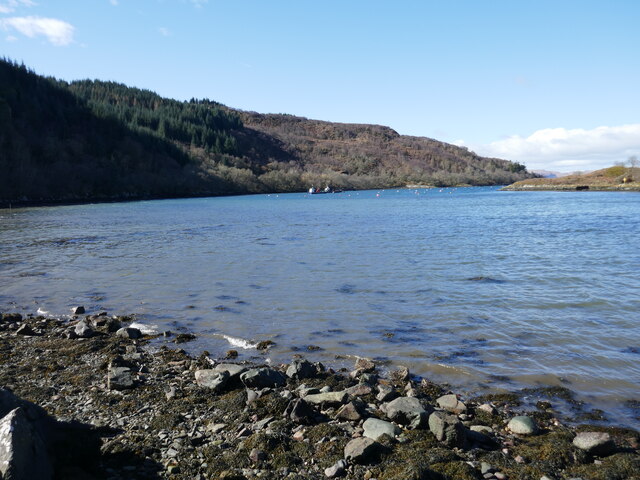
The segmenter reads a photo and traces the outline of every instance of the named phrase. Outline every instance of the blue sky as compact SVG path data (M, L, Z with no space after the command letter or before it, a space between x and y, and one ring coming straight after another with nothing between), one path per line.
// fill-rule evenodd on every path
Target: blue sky
M91 78L117 81L181 100L206 97L232 107L264 113L288 113L321 120L388 125L402 134L425 136L466 146L479 153L519 161L531 168L564 171L598 169L640 154L640 2L634 0L582 1L481 1L271 0L0 0L0 54L25 63L38 73L68 80Z

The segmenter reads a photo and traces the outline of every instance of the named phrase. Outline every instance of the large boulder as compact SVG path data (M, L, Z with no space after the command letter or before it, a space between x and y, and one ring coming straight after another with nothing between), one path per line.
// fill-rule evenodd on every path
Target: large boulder
M579 432L573 440L573 445L580 449L585 451L591 455L604 456L611 454L615 449L615 445L609 434L605 432Z
M36 479L46 480L53 478L53 467L47 451L46 445L37 423L30 419L22 408L18 407L11 411L0 420L0 478L17 480Z
M511 419L506 427L513 433L521 435L534 435L537 431L537 426L535 422L532 417L526 416L516 416Z
M344 448L344 456L347 461L359 464L367 464L374 463L378 458L382 445L370 438L364 437L360 437L350 441Z
M347 392L343 390L344 391L331 392L327 392L307 395L303 398L309 403L315 405L325 404L332 405L339 405L347 402L349 396Z
M302 379L315 377L317 374L317 369L312 363L307 360L303 359L295 359L291 364L286 371L286 375L290 378L301 380Z
M215 392L219 392L223 391L228 382L230 375L228 371L216 371L212 369L204 369L195 371L195 378L196 382L199 386L211 389Z
M260 368L251 369L241 374L240 378L243 384L248 388L255 388L259 389L264 388L271 388L286 385L286 377L278 371L267 367Z
M462 402L460 402L455 394L449 394L439 397L436 401L437 405L450 413L459 414L464 413L467 409L466 405Z

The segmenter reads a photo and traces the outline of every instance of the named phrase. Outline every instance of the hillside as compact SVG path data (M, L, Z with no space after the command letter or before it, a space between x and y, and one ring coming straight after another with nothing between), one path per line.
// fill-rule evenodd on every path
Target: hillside
M557 178L534 178L516 182L504 188L504 190L531 191L534 190L593 190L597 191L618 190L635 190L640 191L640 169L621 166L615 166L599 170L584 174L573 174Z
M163 98L152 92L116 83L84 80L69 83L40 76L22 65L0 58L0 203L44 203L199 196L252 193L304 191L311 185L331 184L342 189L378 188L418 183L440 186L505 184L531 176L522 165L498 159L483 158L465 149L427 138L403 136L387 127L324 122L286 115L266 115L235 110L206 99L184 102Z

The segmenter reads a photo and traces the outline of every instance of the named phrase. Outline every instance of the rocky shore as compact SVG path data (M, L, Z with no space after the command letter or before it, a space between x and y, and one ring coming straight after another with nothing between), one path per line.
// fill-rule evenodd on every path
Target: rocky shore
M271 366L237 362L231 350L225 359L213 359L206 351L196 358L179 347L193 336L162 335L162 342L129 326L130 318L106 315L86 315L80 309L72 321L7 313L0 316L0 479L254 479L315 479L336 478L377 480L446 479L576 479L591 480L640 479L640 436L635 430L589 425L568 426L558 415L552 402L540 401L535 410L521 411L517 395L489 395L470 399L414 375L401 366L383 377L372 360L359 359L351 371L335 372L323 365L296 358L288 365Z

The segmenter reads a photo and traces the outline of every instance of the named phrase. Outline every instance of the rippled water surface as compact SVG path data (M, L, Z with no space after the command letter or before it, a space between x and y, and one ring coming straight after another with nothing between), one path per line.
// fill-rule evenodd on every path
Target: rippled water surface
M371 191L311 196L303 194L272 195L0 210L0 311L47 312L54 315L67 314L74 304L118 314L137 313L140 320L164 330L192 330L200 336L190 348L221 354L235 344L244 359L259 354L251 346L256 340L271 339L277 343L267 355L271 361L289 361L295 351L336 366L336 355L370 356L409 366L414 373L474 390L487 385L511 388L536 385L564 385L579 393L582 399L637 427L640 423L636 400L640 400L640 194L617 192L500 192L495 188Z

